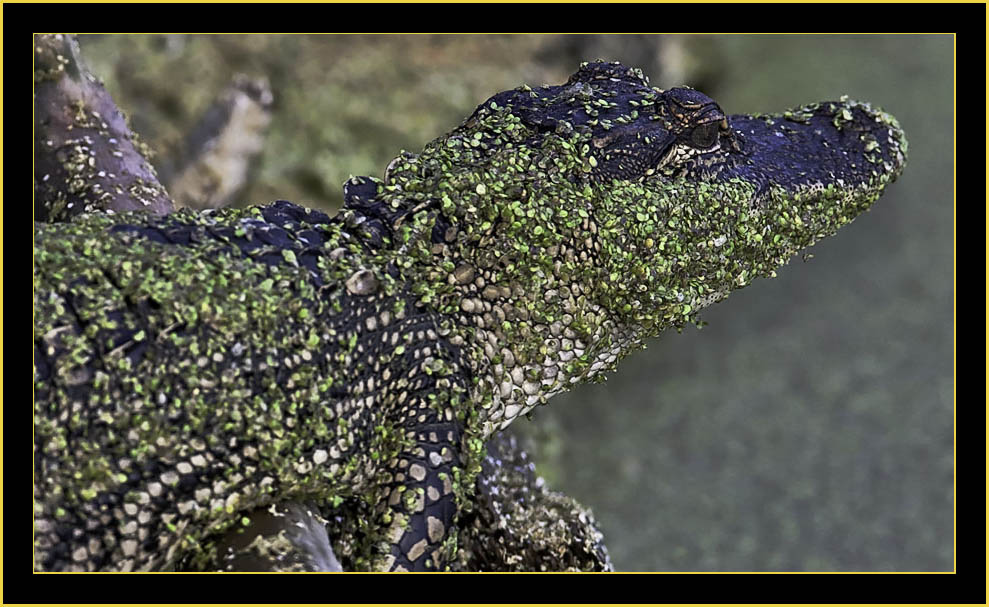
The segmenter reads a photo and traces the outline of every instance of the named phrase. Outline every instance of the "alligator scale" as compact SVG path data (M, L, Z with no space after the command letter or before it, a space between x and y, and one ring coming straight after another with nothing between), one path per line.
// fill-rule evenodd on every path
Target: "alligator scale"
M332 217L282 201L241 210L82 216L67 224L35 224L34 275L35 565L38 570L124 570L223 569L239 536L266 516L302 509L316 520L346 501L366 516L350 524L360 538L359 567L386 570L457 569L465 510L470 510L488 439L547 398L613 368L617 360L663 330L696 321L697 312L773 270L868 209L903 169L907 140L893 117L866 104L845 100L812 104L779 115L729 116L711 99L691 88L652 89L639 71L613 63L589 63L561 86L523 87L492 96L453 132L389 163L382 179L355 176L344 185L344 210ZM280 532L283 551L269 552L304 569L327 568L306 542L326 531L318 527L306 538Z

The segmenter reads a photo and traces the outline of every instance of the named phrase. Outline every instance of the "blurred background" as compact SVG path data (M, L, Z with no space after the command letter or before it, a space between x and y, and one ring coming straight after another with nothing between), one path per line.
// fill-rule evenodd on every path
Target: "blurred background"
M814 248L812 261L793 260L774 280L760 280L700 316L710 325L665 335L623 362L606 384L582 386L513 426L551 487L566 492L594 510L618 571L941 571L953 569L953 41L951 36L444 36L81 36L82 53L157 156L154 161L173 195L188 188L189 206L262 204L278 198L333 211L342 203L341 184L350 174L381 176L388 161L403 149L414 151L456 126L490 95L521 85L562 84L582 60L617 60L643 69L655 87L688 84L714 97L727 113L776 112L803 103L849 96L881 106L898 118L910 141L907 171L870 212ZM222 129L248 135L241 178L212 174L188 186L188 167L216 142ZM231 96L231 86L251 93L241 100Z

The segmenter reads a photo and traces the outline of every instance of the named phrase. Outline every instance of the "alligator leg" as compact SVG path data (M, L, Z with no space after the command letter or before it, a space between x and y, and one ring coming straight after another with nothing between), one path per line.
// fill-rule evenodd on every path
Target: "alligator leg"
M462 434L460 426L456 421L435 419L446 416L427 409L428 418L424 424L417 419L410 421L415 426L408 431L415 434L415 447L400 454L390 465L391 482L387 487L388 495L379 508L379 514L387 526L390 551L383 568L394 571L426 571L439 569L451 555L444 555L442 547L455 521L457 510L454 492L455 468L461 464L459 446Z
M228 571L308 571L339 572L343 569L333 552L325 526L326 522L313 505L296 502L287 502L264 509L257 509L245 515L245 520L251 521L244 526L229 532L216 542L216 546L221 570Z

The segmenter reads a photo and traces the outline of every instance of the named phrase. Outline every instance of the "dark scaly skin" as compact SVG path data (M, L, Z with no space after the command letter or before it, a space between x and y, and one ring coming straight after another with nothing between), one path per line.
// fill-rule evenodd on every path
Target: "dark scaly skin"
M487 453L477 480L474 509L459 522L464 528L457 567L471 571L612 571L613 567L592 513L568 496L548 490L535 473L535 466L508 431L495 435L486 445Z
M251 522L248 514L282 503L316 503L325 513L345 502L361 504L353 560L357 568L427 570L465 564L457 549L457 513L469 508L486 440L500 428L570 385L597 378L649 336L696 321L698 311L764 275L868 209L903 169L907 143L894 118L867 105L847 100L814 104L777 116L726 116L712 100L691 89L652 90L639 73L616 64L586 64L563 86L501 92L480 106L464 124L417 155L402 154L388 166L384 180L353 178L345 186L345 209L333 218L283 202L264 207L197 214L184 211L159 220L138 213L85 219L66 225L35 227L35 439L36 567L40 569L155 569L216 567L218 541Z
M452 468L463 422L453 417L466 389L461 349L448 343L443 319L414 303L404 284L384 271L376 276L364 246L328 216L278 202L249 219L258 210L198 215L183 211L157 221L145 216L100 217L55 231L42 226L36 234L38 266L38 309L36 428L38 497L57 508L38 517L59 537L43 566L59 568L80 560L82 549L101 558L86 564L90 568L173 568L183 540L197 544L202 534L223 532L240 522L242 511L285 499L327 501L356 494L375 503L403 486L440 492L419 515L449 520L453 513ZM75 533L107 511L134 524L117 538L104 527L73 542L58 531ZM434 474L418 483L385 479L400 468L413 478L428 466ZM113 551L91 549L93 541L116 546L124 560L107 562ZM171 530L177 538L163 549L140 542L156 542ZM185 527L200 519L209 523L199 534L189 534Z

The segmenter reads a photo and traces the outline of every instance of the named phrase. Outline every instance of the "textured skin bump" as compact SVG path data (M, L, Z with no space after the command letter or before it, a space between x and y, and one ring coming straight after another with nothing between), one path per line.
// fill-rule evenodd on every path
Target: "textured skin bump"
M774 269L869 208L904 168L907 141L893 117L866 104L845 100L808 105L779 115L730 116L698 90L650 88L640 72L615 64L586 64L563 86L508 90L484 102L457 130L389 163L382 179L354 177L344 185L345 208L333 218L288 203L200 214L183 211L158 220L142 214L90 216L59 226L35 226L35 551L38 570L223 569L225 538L254 528L250 514L287 504L315 503L326 520L341 506L368 514L336 530L352 569L424 570L463 566L462 546L491 546L498 562L547 563L537 557L514 561L506 552L525 549L525 542L472 543L472 525L461 528L462 514L472 507L486 441L519 416L575 384L597 379L647 338L696 320L699 311ZM590 526L544 537L576 563L603 562ZM546 517L551 499L531 494Z

